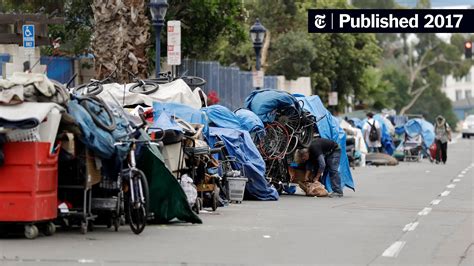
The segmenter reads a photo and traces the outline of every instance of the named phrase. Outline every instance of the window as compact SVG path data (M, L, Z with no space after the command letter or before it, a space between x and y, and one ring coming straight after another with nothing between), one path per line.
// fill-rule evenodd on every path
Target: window
M462 90L457 90L455 91L456 95L455 93L456 99L456 101L461 100L463 95L462 94Z
M467 82L471 82L472 78L471 73L470 71L469 74L468 72L465 78L466 83Z
M465 93L465 98L472 98L472 91L470 90L466 90Z

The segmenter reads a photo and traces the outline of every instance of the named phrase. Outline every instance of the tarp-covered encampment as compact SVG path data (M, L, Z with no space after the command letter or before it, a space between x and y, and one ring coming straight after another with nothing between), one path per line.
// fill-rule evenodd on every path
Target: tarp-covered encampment
M224 141L226 149L230 156L234 156L243 166L244 173L248 180L246 187L246 198L260 200L277 200L279 197L278 193L275 188L271 187L265 178L265 163L261 155L252 140L248 131L243 130L226 128L210 127L209 130L209 142L212 147L218 139Z
M207 115L209 122L218 127L222 128L241 129L241 125L236 115L226 107L219 105L212 105L212 106L201 108L201 111L204 111Z
M154 112L154 117L158 118L163 110L169 115L173 115L186 121L192 123L204 124L204 135L209 142L210 146L213 147L217 135L224 139L231 139L234 143L230 146L230 140L225 142L227 150L232 156L236 156L238 160L244 164L245 174L249 178L249 182L246 187L249 196L255 199L264 200L274 200L279 198L273 195L274 189L269 187L265 178L265 164L259 152L247 131L238 129L222 128L214 127L214 137L210 136L209 124L211 120L208 116L209 113L213 119L212 123L216 125L229 125L229 117L234 117L231 119L236 119L232 112L225 107L221 106L217 108L213 108L209 107L198 110L181 104L173 103L164 103L156 102L153 104ZM226 114L232 113L233 116L227 115L228 116L215 114L219 110ZM230 124L237 128L236 120Z
M423 119L417 118L409 120L404 126L405 132L407 134L411 137L417 137L415 136L420 135L422 136L425 147L430 147L434 141L435 135L434 130L434 126L429 122Z
M322 119L317 124L320 136L323 138L329 139L339 143L342 151L346 151L346 135L343 129L339 125L337 118L333 116L324 106L320 98L316 95L305 97L302 95L295 95L297 99L303 102L303 107L318 119ZM342 187L346 186L354 190L354 184L347 155L345 152L341 152L341 155L339 169ZM328 190L332 191L327 172L324 177L324 183Z
M252 133L253 132L262 132L264 129L264 125L260 118L253 112L247 109L242 108L235 111L235 115L236 115L239 121L242 128Z
M239 162L243 164L245 176L250 180L246 186L246 190L248 198L260 200L274 200L278 199L278 194L274 188L269 185L265 177L265 163L261 155L250 136L250 133L242 127L236 115L227 108L219 105L215 105L200 109L207 114L211 125L212 124L217 127L210 127L208 140L211 144L215 143L217 137L224 141L227 150L231 156L235 156Z
M252 111L265 123L274 121L276 115L276 111L281 108L291 106L299 108L299 104L294 96L284 91L274 90L270 90L260 90L254 91L246 98L244 103L244 107Z

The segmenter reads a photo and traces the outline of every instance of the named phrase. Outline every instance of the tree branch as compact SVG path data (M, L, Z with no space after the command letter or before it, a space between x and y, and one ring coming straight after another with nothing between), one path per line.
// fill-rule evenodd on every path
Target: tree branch
M428 84L425 85L417 89L417 93L408 104L401 109L400 114L400 115L404 115L416 102L422 94L429 86Z

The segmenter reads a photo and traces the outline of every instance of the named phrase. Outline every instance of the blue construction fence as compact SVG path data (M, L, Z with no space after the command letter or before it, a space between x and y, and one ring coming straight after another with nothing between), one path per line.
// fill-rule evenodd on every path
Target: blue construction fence
M213 61L198 61L190 59L184 59L178 69L180 74L184 74L190 76L197 76L201 77L207 81L206 85L202 88L204 92L216 91L217 94L220 100L219 104L223 105L231 109L235 109L241 107L245 99L254 89L252 72L248 71L242 71L237 67L229 67L221 66L220 63ZM277 89L277 76L265 76L264 81L264 88L271 89Z

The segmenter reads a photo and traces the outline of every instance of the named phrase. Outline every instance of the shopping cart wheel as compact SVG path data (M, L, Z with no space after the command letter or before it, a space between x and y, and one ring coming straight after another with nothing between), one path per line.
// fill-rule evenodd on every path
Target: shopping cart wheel
M38 236L39 232L37 226L33 225L25 225L24 230L24 234L27 239L34 239Z
M88 230L88 223L87 221L83 221L82 223L81 221L81 226L80 231L81 229L81 234L86 234Z
M217 207L218 203L218 196L216 192L213 192L212 197L212 210L215 211L216 211L218 206Z
M114 230L117 232L119 228L121 223L120 220L121 220L120 217L117 217L113 219L113 222Z
M52 236L56 231L56 227L54 223L50 222L48 222L45 227L44 234L47 236Z

